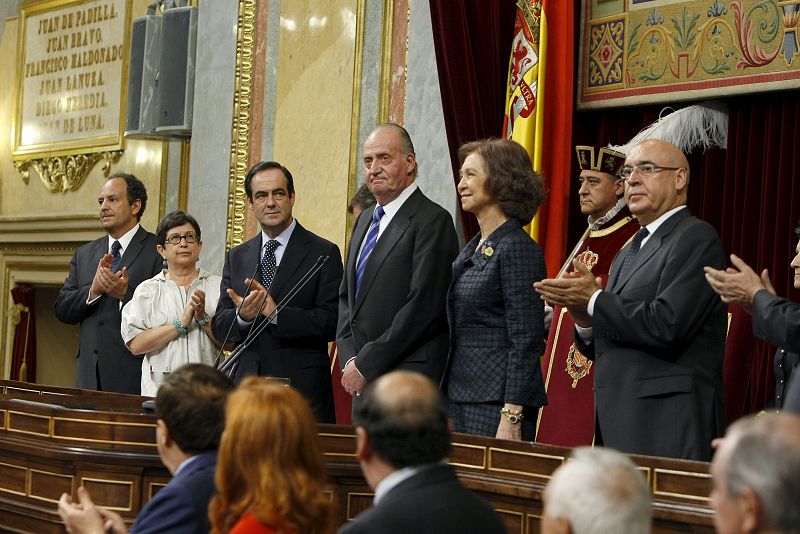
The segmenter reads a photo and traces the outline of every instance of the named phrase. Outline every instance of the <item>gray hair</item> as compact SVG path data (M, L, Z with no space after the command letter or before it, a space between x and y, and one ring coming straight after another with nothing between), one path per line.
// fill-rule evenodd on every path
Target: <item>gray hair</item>
M747 486L758 496L763 510L764 526L785 534L800 534L800 508L795 501L800 493L800 418L787 413L771 413L743 418L730 426L725 439L732 440L727 461L723 467L727 492L732 499L738 497Z
M651 530L651 497L643 475L628 457L612 449L581 447L574 450L570 460L556 470L545 491L545 514L555 518L562 517L569 520L573 534L649 534Z

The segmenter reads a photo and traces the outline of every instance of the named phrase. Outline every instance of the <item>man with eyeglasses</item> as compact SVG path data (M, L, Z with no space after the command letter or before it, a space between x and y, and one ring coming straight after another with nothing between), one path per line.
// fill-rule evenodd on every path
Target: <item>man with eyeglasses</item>
M133 175L120 172L111 176L103 187L98 198L101 224L107 235L80 247L72 258L70 271L55 303L55 313L58 319L69 324L80 324L80 338L77 359L76 387L133 394L140 394L141 359L134 358L124 343L120 333L121 309L131 298L138 285L161 271L162 259L156 249L155 236L139 224L147 203L147 192L143 183Z
M576 146L578 164L581 169L577 184L581 212L587 216L588 227L562 268L562 272L572 270L572 259L577 257L605 286L613 258L640 227L626 206L624 196L624 181L620 175L626 155L604 147ZM577 349L573 341L573 322L566 308L558 306L553 310L553 317L542 364L543 371L549 378L547 385L548 406L542 408L535 441L551 444L572 447L592 444L594 437L594 378L593 363Z
M580 351L595 362L596 442L628 453L708 461L712 454L711 441L722 434L725 424L722 390L722 367L726 329L726 307L705 281L703 266L725 267L725 255L717 233L710 225L690 214L686 206L689 170L685 155L674 145L660 140L646 140L632 148L623 166L626 202L643 227L613 261L606 290L580 261L573 262L576 271L558 279L548 279L534 285L548 302L567 307L576 325L575 342Z

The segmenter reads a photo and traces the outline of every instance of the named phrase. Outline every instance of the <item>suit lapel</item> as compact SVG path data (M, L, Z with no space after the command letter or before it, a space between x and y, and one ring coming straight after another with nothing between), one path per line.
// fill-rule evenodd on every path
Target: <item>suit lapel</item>
M634 261L620 279L619 276L619 269L622 261L615 262L613 273L614 278L613 285L609 282L609 288L618 294L630 279L640 268L644 267L656 251L660 249L665 238L670 234L680 221L690 216L688 208L684 208L676 213L661 224L654 234L650 237L635 256ZM620 258L624 258L624 254L619 254Z
M355 302L354 313L360 306L371 287L373 281L379 271L381 266L402 236L404 235L417 211L422 193L418 188L405 202L397 212L384 230L368 259L361 282L361 288Z
M147 233L141 225L131 240L128 246L125 250L122 256L119 268L125 267L129 268L139 254L143 249L143 242L147 237Z
M368 230L375 207L364 211L357 220L350 242L347 261L345 268L345 276L348 289L348 307L353 311L355 304L355 267L361 246Z
M308 254L309 247L307 246L310 241L308 233L298 222L290 238L282 257L274 278L273 287L271 293L276 302L280 301L291 287L289 283Z

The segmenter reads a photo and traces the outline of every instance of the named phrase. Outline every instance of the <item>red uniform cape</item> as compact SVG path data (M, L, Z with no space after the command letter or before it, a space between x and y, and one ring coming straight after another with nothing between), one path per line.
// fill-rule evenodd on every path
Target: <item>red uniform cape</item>
M594 418L595 414L592 363L576 349L573 340L574 324L566 310L560 307L555 307L542 364L542 368L548 400L548 405L541 409L537 426L536 442L573 447L593 444L595 427ZM598 228L590 231L589 235L577 253L594 275L600 277L605 288L612 261L620 249L629 241L640 226L626 206L611 219Z

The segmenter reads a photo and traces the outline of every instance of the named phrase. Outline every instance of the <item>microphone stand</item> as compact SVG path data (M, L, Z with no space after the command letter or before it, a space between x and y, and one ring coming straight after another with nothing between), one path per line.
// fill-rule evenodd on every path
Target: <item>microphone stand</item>
M221 361L225 346L227 343L233 328L240 314L240 310L244 302L244 300L250 292L252 287L253 282L261 266L260 260L256 266L256 268L250 278L250 282L247 287L245 292L238 306L235 311L234 317L227 331L214 362L213 367L217 370ZM268 292L271 287L271 283L270 282L270 288L267 288Z
M321 269L329 258L327 255L321 255L312 266L290 290L282 300L265 320L261 321L257 326L251 324L251 329L245 339L217 369L231 377L232 376L240 359L242 354L263 331L268 327L270 323L286 305L288 305L292 300ZM260 315L266 302L266 298L259 311L259 315L253 320L254 324Z

